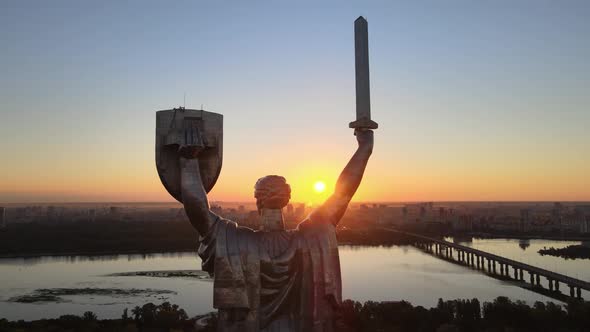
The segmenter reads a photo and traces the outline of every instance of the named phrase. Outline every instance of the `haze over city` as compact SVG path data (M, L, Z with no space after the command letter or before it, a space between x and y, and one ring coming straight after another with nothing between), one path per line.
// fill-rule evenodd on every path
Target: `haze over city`
M353 150L354 138L347 125L354 117L354 64L351 19L363 14L370 21L371 77L373 118L380 123L375 152L355 201L463 201L509 200L590 201L589 107L590 47L585 38L590 31L588 2L506 2L501 5L460 1L406 4L385 2L357 3L328 2L299 4L260 2L228 6L185 1L170 3L121 2L100 3L4 1L0 4L0 39L3 45L0 55L0 151L0 202L129 201L172 201L159 181L154 164L154 111L180 106L207 110L224 114L224 163L220 178L210 196L215 201L251 201L255 179L267 174L283 174L292 186L294 201L319 203L331 192L339 172ZM313 190L318 180L327 184L323 194Z

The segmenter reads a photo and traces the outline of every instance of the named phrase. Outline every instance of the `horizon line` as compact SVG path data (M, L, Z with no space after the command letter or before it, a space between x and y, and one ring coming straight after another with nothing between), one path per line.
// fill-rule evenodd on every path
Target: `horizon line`
M400 204L405 203L409 204L416 203L586 203L590 204L590 200L573 201L567 200L416 200L412 201L354 201L349 204ZM31 202L0 202L0 205L37 204L90 204L183 204L177 201L33 201ZM235 201L229 200L227 201L219 200L210 201L211 204L218 203L254 204L256 200L248 201ZM294 201L289 204L307 204L306 202ZM320 203L313 205L322 205Z

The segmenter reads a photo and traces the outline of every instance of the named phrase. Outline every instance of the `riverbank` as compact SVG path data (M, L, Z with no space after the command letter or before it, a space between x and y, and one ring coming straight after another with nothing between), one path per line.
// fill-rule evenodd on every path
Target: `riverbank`
M4 254L0 254L0 259L18 259L16 258L28 259L58 256L66 256L70 257L79 256L86 256L90 257L97 256L108 256L131 255L145 256L150 255L159 254L190 253L194 253L196 256L196 248L176 250L159 250L154 248L149 250L120 250L98 251L79 251L53 252L31 253L24 253L20 254L16 253Z
M81 222L68 222L51 225L34 223L9 225L0 235L0 258L31 258L49 256L104 256L127 255L147 255L159 253L196 252L198 245L198 234L189 223L180 221L162 222L114 222L104 221L95 223ZM368 229L338 229L337 234L338 243L342 245L390 246L411 244L409 239L398 233L378 228ZM474 238L489 239L501 238L526 240L543 239L563 241L568 240L585 240L585 238L542 236L530 236L510 234L495 234L476 232L465 234L446 234L460 239L464 237L469 240ZM436 237L437 233L428 235Z
M511 233L503 234L488 233L476 232L472 232L466 234L462 233L458 234L450 234L447 236L458 236L456 237L466 236L466 235L474 238L487 239L507 239L530 240L540 240L563 241L590 241L590 237L586 236L570 236L568 235L558 236L542 234L526 235L528 234L509 234Z
M103 256L126 255L146 255L158 253L196 252L198 245L198 234L187 222L137 222L119 223L103 222L94 224L84 223L65 223L56 225L36 224L22 224L12 225L0 233L0 258L30 258L48 256ZM400 245L409 244L408 239L395 233L376 229L354 230L346 229L337 231L337 237L340 244L347 245Z

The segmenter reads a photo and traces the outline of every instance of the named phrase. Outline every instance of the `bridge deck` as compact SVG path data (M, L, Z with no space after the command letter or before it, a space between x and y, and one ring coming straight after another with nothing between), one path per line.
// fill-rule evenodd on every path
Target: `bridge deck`
M468 252L496 261L500 263L510 265L528 271L531 273L542 275L549 279L556 280L571 286L578 287L585 290L590 291L590 283L585 281L547 270L500 256L476 249L442 240L432 238L418 234L387 228L385 229L429 242L439 243L438 244Z

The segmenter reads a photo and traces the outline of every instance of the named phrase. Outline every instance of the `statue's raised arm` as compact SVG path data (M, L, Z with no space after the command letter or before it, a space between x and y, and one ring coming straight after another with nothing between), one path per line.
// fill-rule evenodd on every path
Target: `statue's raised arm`
M185 145L180 147L179 151L180 161L180 183L182 198L182 202L187 215L191 223L201 236L205 236L208 232L214 222L218 218L210 209L207 194L204 188L200 173L199 163L197 156L202 148L194 145Z
M340 175L336 184L335 191L327 200L324 204L312 212L310 219L315 222L329 222L336 226L344 214L350 201L354 195L360 184L368 161L373 149L373 131L366 129L356 129L355 133L358 143L358 148Z

